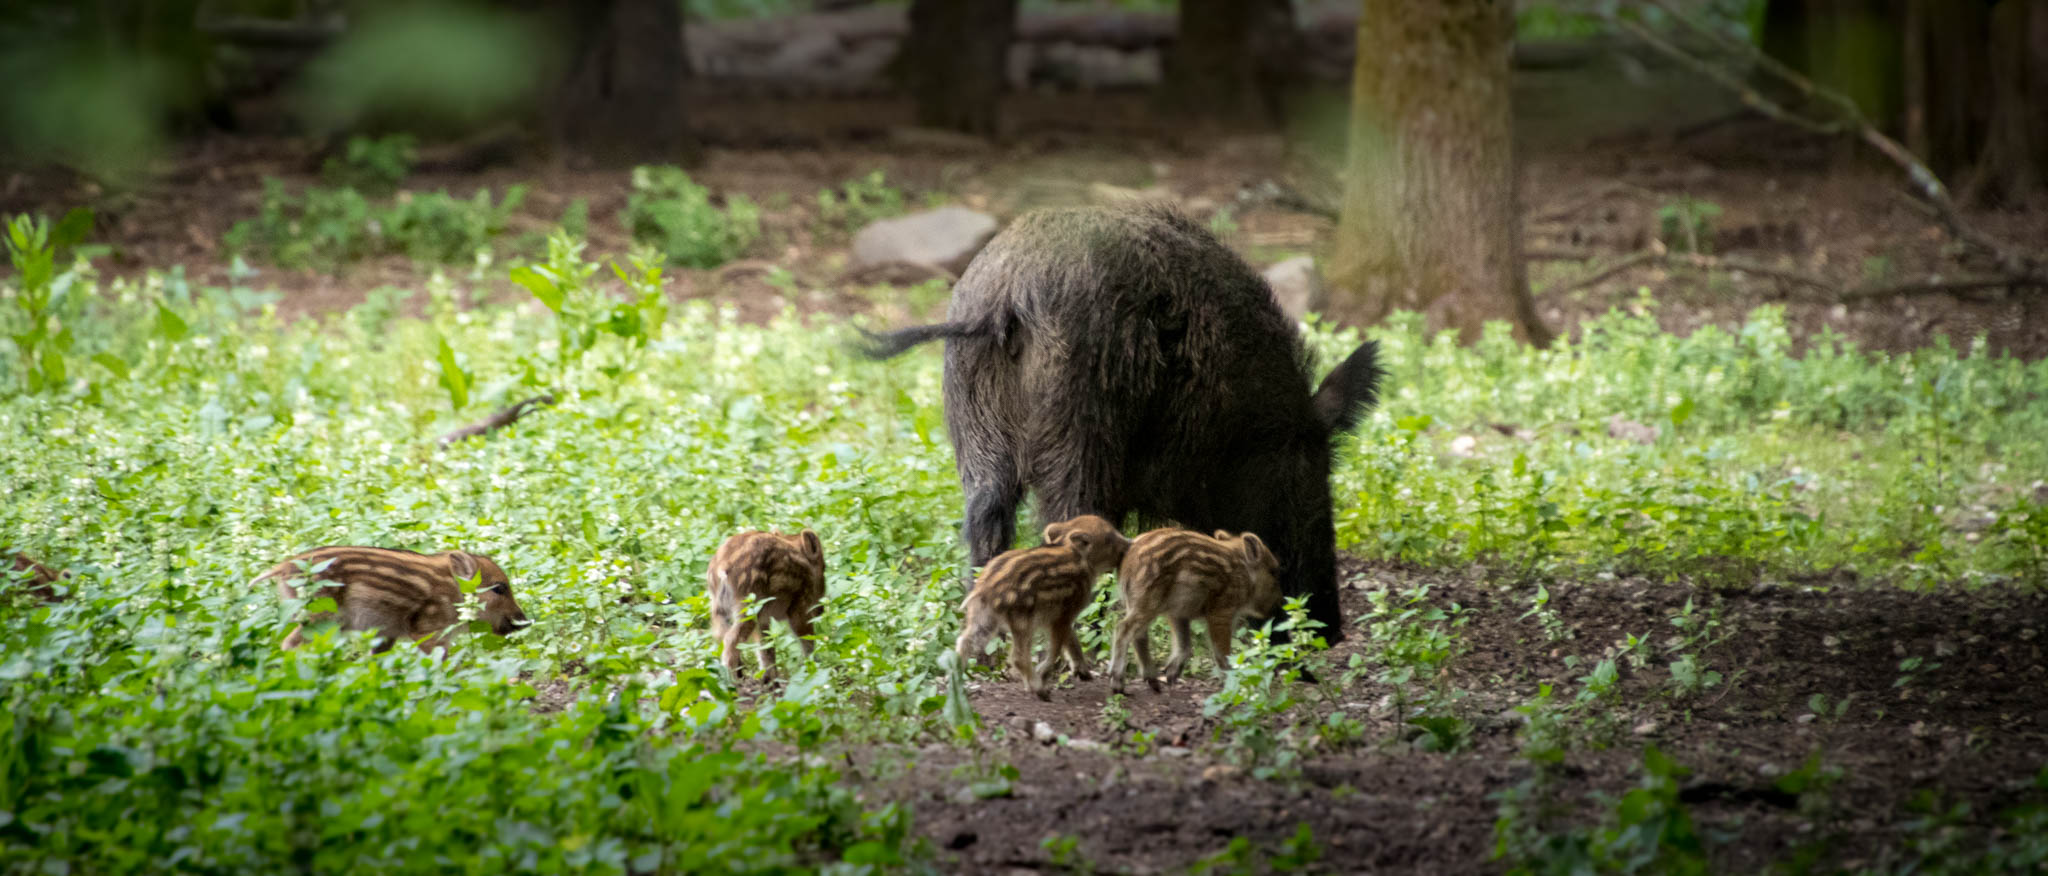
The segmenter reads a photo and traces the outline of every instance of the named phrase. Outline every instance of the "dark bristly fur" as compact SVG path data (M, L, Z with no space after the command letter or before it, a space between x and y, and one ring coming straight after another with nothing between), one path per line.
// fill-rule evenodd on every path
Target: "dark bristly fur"
M417 640L423 651L440 647L461 630L458 603L464 597L457 580L478 579L474 597L480 604L477 618L489 623L494 633L506 636L529 624L526 616L511 594L509 576L489 558L457 550L428 555L410 551L358 546L330 546L307 551L277 565L256 580L275 582L279 595L284 599L332 597L337 610L309 615L301 625L295 626L281 646L289 650L303 643L303 625L339 619L342 630L380 630L383 634L374 650L381 653L401 639ZM328 581L336 587L307 586Z
M1127 552L1118 576L1124 615L1115 628L1109 670L1113 691L1123 693L1125 663L1132 647L1137 651L1142 675L1155 693L1161 691L1148 640L1150 626L1162 613L1169 618L1173 631L1173 650L1166 667L1166 684L1177 681L1192 653L1192 620L1203 620L1219 670L1227 666L1233 626L1239 619L1273 614L1282 603L1277 583L1278 562L1257 535L1248 532L1235 536L1221 530L1209 535L1182 529L1158 529L1138 537Z
M1088 665L1073 629L1074 620L1091 600L1097 577L1119 565L1130 542L1107 520L1094 516L1083 516L1046 527L1043 546L1006 552L989 561L962 607L966 617L955 650L963 665L976 656L999 629L1009 633L1012 673L1042 700L1050 700L1048 675L1064 653L1077 679L1089 679ZM1034 665L1030 658L1037 629L1047 631L1048 646L1044 662Z
M1310 614L1332 644L1343 637L1335 571L1334 531L1328 480L1333 443L1375 405L1381 375L1374 343L1362 344L1311 393L1310 353L1258 274L1201 227L1163 206L1046 209L1019 217L974 259L955 288L947 322L869 336L868 353L886 358L928 340L946 339L944 391L947 422L966 499L964 536L977 567L1012 545L1015 508L1028 489L1036 494L1041 521L1095 514L1119 521L1136 511L1148 526L1169 521L1197 530L1257 531L1282 563L1281 588L1287 594L1308 594Z
M753 531L735 534L722 543L707 570L707 592L710 596L712 635L722 643L722 659L727 668L736 673L740 662L739 643L744 640L762 644L757 653L763 680L774 677L775 659L772 643L761 643L761 626L777 618L789 625L807 658L814 651L813 626L825 594L823 545L817 533L806 529L795 535ZM738 615L745 598L751 596L761 605L756 615L743 619Z

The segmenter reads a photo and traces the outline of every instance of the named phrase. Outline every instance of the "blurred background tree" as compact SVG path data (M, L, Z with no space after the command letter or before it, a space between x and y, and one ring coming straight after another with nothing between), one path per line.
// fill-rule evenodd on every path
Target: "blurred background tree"
M2048 183L2048 44L2048 5L2036 0L1768 0L1762 27L1762 46L1768 55L1823 86L1846 94L1883 129L1898 136L1937 173L1957 178L1964 199L1997 204L2019 190L2036 190ZM1781 95L1793 101L1803 96L1795 92Z

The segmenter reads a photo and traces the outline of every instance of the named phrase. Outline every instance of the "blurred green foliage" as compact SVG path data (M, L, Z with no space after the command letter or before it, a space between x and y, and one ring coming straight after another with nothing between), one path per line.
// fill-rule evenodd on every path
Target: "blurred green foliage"
M489 189L479 189L468 201L455 198L444 191L403 193L385 205L375 204L353 188L309 187L295 196L280 180L265 179L261 209L256 217L235 223L224 239L231 254L253 256L281 267L335 270L353 261L382 253L402 253L418 261L448 264L469 259L503 233L508 219L524 200L525 188L515 185L495 204Z
M527 19L471 6L437 2L386 5L351 26L345 37L308 68L298 89L303 119L317 132L349 130L373 120L424 133L436 129L463 129L485 123L516 109L541 86L541 74L552 57L549 45Z
M416 138L406 134L392 134L381 137L354 136L349 139L342 154L328 157L323 166L322 176L332 186L360 189L374 195L391 194L411 171L416 157Z
M656 246L675 264L698 268L714 268L739 256L760 237L760 208L744 195L727 196L722 207L712 202L712 194L680 168L665 165L636 167L632 173L632 192L619 219L636 240Z

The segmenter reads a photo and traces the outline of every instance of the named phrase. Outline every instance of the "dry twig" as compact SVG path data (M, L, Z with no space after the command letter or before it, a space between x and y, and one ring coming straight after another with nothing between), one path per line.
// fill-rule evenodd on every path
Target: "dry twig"
M447 445L473 437L482 436L513 423L537 407L555 404L554 394L544 394L522 400L474 423L449 432L438 440L440 444Z
M1592 286L1611 277L1637 266L1659 259L1663 254L1655 250L1646 249L1637 252L1611 263L1587 276L1558 287L1542 290L1546 294L1554 294L1572 291Z

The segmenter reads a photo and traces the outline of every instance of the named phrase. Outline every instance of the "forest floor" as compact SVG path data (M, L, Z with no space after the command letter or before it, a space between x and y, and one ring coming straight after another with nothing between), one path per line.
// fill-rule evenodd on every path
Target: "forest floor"
M1259 857L1278 855L1301 824L1309 824L1328 872L1489 873L1502 792L1533 790L1523 830L1598 819L1597 793L1618 794L1639 783L1642 745L1655 745L1693 773L1675 784L1719 872L1760 872L1805 852L1850 870L1878 864L1903 842L1939 843L1949 827L1989 828L2005 810L2031 795L2047 744L2048 602L2037 596L1922 594L1856 589L1851 581L1814 581L1800 587L1717 593L1641 580L1583 582L1552 589L1549 621L1524 616L1528 605L1479 575L1438 574L1352 561L1345 571L1348 620L1366 613L1368 590L1428 587L1427 605L1457 609L1459 650L1436 683L1462 696L1454 711L1471 717L1468 748L1446 756L1394 741L1427 735L1399 725L1390 702L1317 702L1317 714L1340 711L1367 724L1359 744L1310 744L1294 778L1253 780L1202 702L1219 687L1207 661L1160 695L1133 678L1119 709L1111 706L1107 679L1065 683L1045 703L1008 681L978 684L972 698L984 721L1000 729L988 760L1013 764L1019 773L1007 798L983 800L961 793L974 759L951 746L868 752L862 769L880 794L914 801L920 830L961 873L1048 868L1047 836L1079 838L1069 871L1178 872L1244 836ZM1568 732L1611 741L1572 753L1542 781L1518 752L1519 711L1546 684L1569 687L1568 656L1586 671L1602 658L1627 654L1630 636L1664 647L1688 601L1711 625L1695 657L1725 680L1715 690L1684 700L1623 663L1619 683ZM1804 801L1780 783L1812 758L1827 766ZM1953 821L1906 825L1921 794L1941 813L1969 804ZM1369 638L1357 629L1331 652L1338 667Z
M1722 872L1759 872L1806 849L1851 870L1906 842L1940 843L1951 825L1985 829L2032 790L2048 744L2048 603L2033 595L1905 592L1828 578L1753 590L1712 591L1644 580L1559 582L1543 616L1484 573L1449 574L1350 561L1345 570L1347 618L1366 615L1369 592L1428 588L1425 605L1455 611L1457 653L1429 685L1454 697L1471 735L1456 754L1423 753L1388 702L1322 701L1328 680L1301 693L1320 715L1339 710L1365 725L1359 741L1320 740L1304 725L1292 776L1255 780L1247 751L1202 710L1217 677L1203 656L1180 685L1156 695L1139 683L1114 707L1104 678L1064 684L1042 703L1010 681L979 680L970 695L984 722L982 757L1017 768L1006 795L963 799L961 788L980 768L972 751L941 745L845 751L854 779L876 798L908 801L947 870L1176 871L1247 838L1255 856L1275 856L1306 822L1328 872L1488 872L1504 792L1526 791L1530 816L1515 829L1551 829L1608 808L1593 796L1636 787L1645 743L1693 770L1680 793ZM1565 331L1652 288L1667 329L1736 328L1754 306L1781 305L1801 337L1831 331L1872 349L1897 350L1985 335L1992 348L2034 359L2048 352L2048 295L2030 291L1893 295L1852 301L1783 275L1652 261L1592 283L1577 282L1660 237L1658 212L1686 198L1715 205L1708 251L1822 279L1834 290L1973 270L1939 226L1908 199L1895 169L1846 158L1840 147L1746 118L1714 123L1578 137L1530 136L1523 198L1529 249L1587 256L1531 261L1538 312ZM674 270L673 295L729 302L757 322L793 305L805 314L911 317L919 303L848 271L848 233L818 225L814 193L879 168L915 207L928 193L1005 219L1031 207L1089 201L1103 189L1164 187L1260 267L1293 254L1326 252L1329 220L1238 196L1277 176L1289 153L1279 133L1204 140L1173 136L1136 95L1019 96L1010 106L1013 134L998 145L896 141L908 108L889 100L787 101L768 108L707 100L697 122L713 144L692 177L722 195L745 194L764 204L767 235L747 259L713 270ZM63 178L0 180L0 213L96 204L113 276L181 265L195 283L277 288L283 314L312 318L347 309L381 285L416 286L430 270L396 257L360 263L334 274L255 267L255 276L233 280L220 240L232 223L255 213L263 177L316 181L314 148L299 141L244 137L197 142L141 192L114 198ZM588 200L593 251L622 254L630 242L614 220L628 193L626 174L527 161L473 173L416 175L409 189L532 186L512 231L544 230L577 198ZM1539 782L1514 733L1542 683L1569 683L1605 658L1621 667L1614 691L1578 710L1563 732L1593 735ZM1629 660L1677 634L1719 685L1700 696L1675 699ZM1969 214L1983 230L2034 251L2048 250L2048 205L2032 203ZM515 294L498 269L461 282L475 299ZM1779 782L1817 755L1821 763L1802 798ZM1354 626L1331 663L1339 667L1371 634ZM1910 805L1926 791L1936 808L1916 822ZM789 271L795 284L769 282L773 267ZM1698 627L1675 625L1690 601Z
M1617 110L1583 96L1584 82L1522 85L1525 235L1531 285L1542 317L1564 333L1613 307L1633 307L1639 287L1654 289L1664 327L1682 335L1708 323L1731 329L1758 305L1782 305L1799 336L1830 330L1869 349L1904 350L1944 335L1960 347L1982 334L1992 348L2034 358L2048 351L2048 297L2037 290L1911 291L1874 297L1847 297L1852 290L1985 273L1908 194L1898 171L1830 142L1744 115L1717 94L1682 88L1650 93L1677 108L1656 116L1635 88ZM880 169L913 210L927 199L965 205L1004 220L1030 208L1090 202L1136 190L1171 196L1259 267L1296 254L1326 255L1334 223L1253 195L1269 182L1310 189L1319 183L1289 171L1328 97L1303 98L1303 120L1289 133L1211 136L1175 130L1138 94L1026 94L1008 104L1011 134L997 145L906 136L908 105L888 98L789 100L764 105L707 93L697 123L710 146L690 175L720 197L744 194L763 206L764 236L743 259L711 270L671 269L673 296L730 302L750 321L766 320L791 303L802 313L910 315L882 277L847 271L851 231L819 222L816 194ZM114 197L58 174L0 179L0 212L55 211L91 203L100 215L99 237L115 248L106 270L121 276L182 264L195 284L234 283L221 238L236 221L256 214L264 177L317 185L320 151L303 139L224 137L189 144L150 184ZM471 172L415 174L405 188L467 196L481 186L499 195L516 183L530 189L506 236L526 235L528 255L574 200L588 203L591 251L618 257L632 244L617 220L629 193L626 173L531 159ZM335 273L256 266L240 284L280 291L285 315L322 314L350 308L380 285L416 285L432 270L394 255L355 263ZM2025 251L2048 251L2048 203L2019 203L1968 212L1976 227ZM1611 274L1606 268L1674 237L1663 216L1679 211L1710 216L1693 234L1716 262L1703 267L1678 259L1647 259ZM472 297L524 295L495 269L462 280ZM770 267L790 271L792 283L770 284Z

